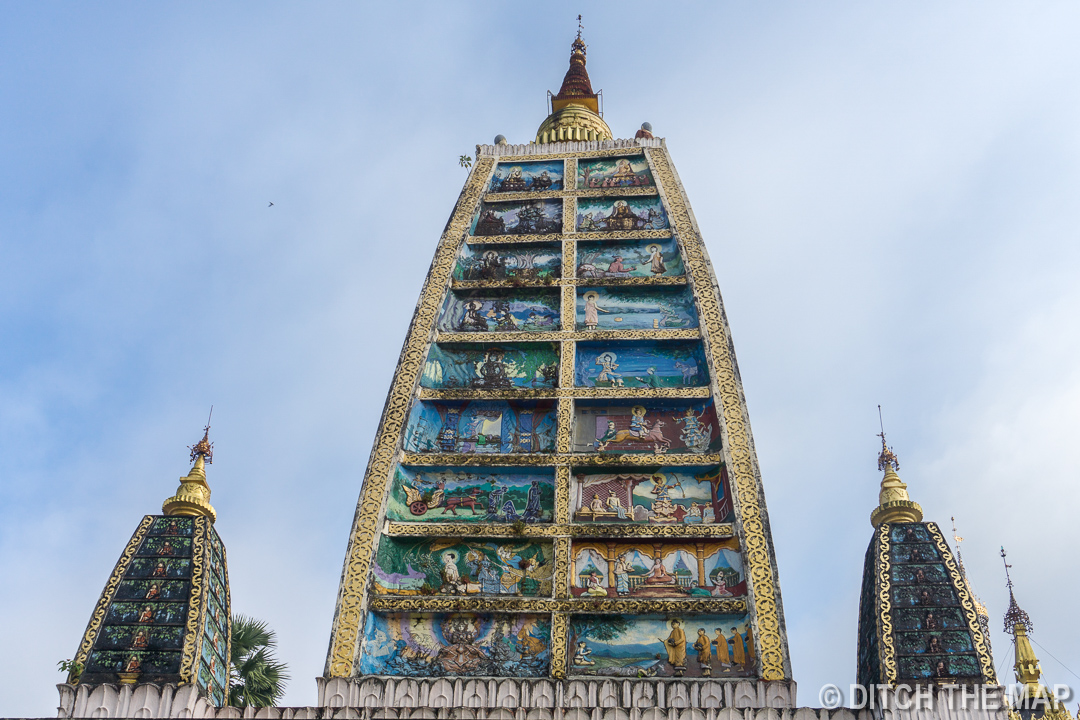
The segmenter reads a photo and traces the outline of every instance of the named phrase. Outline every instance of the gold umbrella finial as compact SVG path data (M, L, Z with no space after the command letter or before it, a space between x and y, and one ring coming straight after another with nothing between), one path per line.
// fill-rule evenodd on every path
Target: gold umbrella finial
M174 496L165 500L162 507L163 512L167 515L192 516L205 516L210 518L212 522L216 519L216 512L209 502L211 493L206 479L205 464L212 463L213 451L213 443L209 441L210 417L208 419L203 438L193 446L189 446L191 460L193 465L188 475L180 479L180 485Z
M899 462L894 452L887 445L881 417L881 406L878 405L881 432L877 436L881 438L882 448L878 458L878 468L884 472L879 491L879 506L872 511L870 519L873 526L877 527L884 523L909 522L920 522L924 516L920 505L910 500L906 486L896 472L899 468Z
M213 443L209 441L208 434L211 426L210 421L212 417L213 407L212 405L206 426L204 428L204 436L199 442L192 446L188 446L190 453L190 459L193 463L198 455L205 458L205 464L212 464L213 452Z

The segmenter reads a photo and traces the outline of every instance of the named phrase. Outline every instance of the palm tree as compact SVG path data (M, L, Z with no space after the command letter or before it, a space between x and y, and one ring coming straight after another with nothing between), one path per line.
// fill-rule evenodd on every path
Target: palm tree
M285 685L289 678L286 665L275 658L276 637L274 631L269 629L265 622L240 615L234 615L232 619L229 691L229 705L236 707L257 707L275 706L284 693Z

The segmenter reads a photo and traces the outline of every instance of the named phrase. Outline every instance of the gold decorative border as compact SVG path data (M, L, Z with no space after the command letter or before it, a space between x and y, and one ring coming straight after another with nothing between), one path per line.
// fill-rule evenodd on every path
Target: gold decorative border
M226 617L226 662L230 661L232 657L231 652L232 648L231 635L232 628L231 597L231 591L228 578L228 574L227 555L225 545L218 534L218 544L221 550L221 556L222 568L225 580L224 587L226 606L224 610ZM229 700L229 682L227 681L224 688L224 706L228 706Z
M878 630L883 681L890 684L896 684L898 672L891 614L892 607L891 594L891 568L890 553L891 543L890 524L884 522L878 529L877 585L878 589Z
M570 283L579 286L595 286L612 287L635 286L660 286L687 285L687 280L685 276L670 276L648 277L615 278L570 278Z
M431 389L421 389L419 394L420 400L459 400L466 399L489 400L551 399L562 398L638 398L642 399L697 398L711 398L710 389L706 386L695 387L647 388L605 387L533 388L524 389L490 390L463 388Z
M612 231L575 232L564 224L564 233L526 234L514 235L468 236L466 241L468 245L483 245L548 243L570 239L587 241L598 240L631 240L666 239L672 237L673 233L672 229ZM563 200L573 201L572 197ZM564 211L564 223L566 216Z
M571 546L570 539L564 536L555 538L554 545L555 564L554 571L554 592L556 600L568 600L570 596L570 576Z
M563 214L562 213L563 222L563 227L562 229L564 237L574 235L576 231L576 212L577 204L576 197L572 196L564 197Z
M127 570L154 520L154 516L146 515L139 524L117 562L100 596L83 635L83 639L75 656L74 663L84 667L102 626L104 619ZM74 684L79 678L73 674L68 675L68 684Z
M734 614L748 611L746 599L736 598L719 600L707 599L686 600L680 599L659 600L625 599L566 599L501 597L421 596L400 597L372 596L368 608L376 612L487 612L510 613L610 613L633 614L700 613Z
M389 478L416 384L453 266L479 200L489 181L495 160L489 156L477 160L439 243L407 336L394 380L383 411L381 423L363 483L347 549L325 672L326 677L347 677L352 676L359 646L368 573L375 545L374 540Z
M672 229L662 229L660 230L646 230L612 231L581 232L575 233L574 237L578 240L607 240L638 239L664 239L672 237L673 233Z
M547 234L475 236L470 235L466 239L466 244L470 245L509 245L529 243L528 244L559 242L563 240L563 233L545 233Z
M570 491L571 475L571 468L567 465L561 465L556 468L555 479L555 499L554 516L556 527L568 525L570 521L571 503Z
M756 469L756 461L750 439L748 420L743 412L740 382L729 342L727 327L712 273L681 188L665 148L654 148L646 151L656 182L667 205L669 221L675 229L687 268L692 279L699 311L699 321L705 331L706 342L723 416L731 462L728 466L732 474L743 537L747 573L754 599L754 620L763 680L780 680L786 677L786 650L780 620L780 595L772 567L771 542L767 536L763 495Z
M202 637L205 627L203 620L205 607L208 602L209 593L205 592L205 584L203 578L209 548L206 542L206 535L210 520L206 517L199 516L193 518L191 589L185 626L185 634L179 671L181 683L197 684L198 675L198 661L201 656Z
M657 195L657 190L655 186L633 186L629 187L568 189L552 191L503 193L493 192L486 192L483 198L485 202L511 201L553 199L565 197L599 197L642 196ZM564 187L567 182L564 176Z
M417 453L405 452L400 462L407 465L428 466L549 466L568 463L578 466L621 466L626 467L649 466L687 466L714 465L724 461L721 454L594 454L548 453L526 454L497 454Z
M566 677L568 630L569 632L568 614L556 612L552 614L550 648L550 674L557 679L562 679Z
M686 278L682 276L603 278L579 278L571 276L552 283L538 282L521 282L513 280L477 280L471 281L453 280L450 287L454 290L513 289L545 289L554 288L559 285L616 287L629 286L666 286L687 284ZM573 248L574 242L568 241L563 244L564 252L567 247Z
M663 340L698 339L702 336L699 328L652 330L606 330L563 332L511 332L463 333L439 332L437 342L526 342L580 340L590 341L601 340Z
M644 154L645 147L638 146L629 148L615 148L604 150L580 151L572 151L534 155L497 156L482 154L481 158L494 160L500 163L521 163L536 160L572 159L602 157L619 157ZM576 167L574 176L576 184Z
M927 522L926 526L943 558L943 562L949 574L953 587L956 588L973 641L974 648L978 656L985 684L993 685L998 684L991 654L981 627L968 586L959 570L951 551L936 523Z
M544 523L530 524L519 527L509 524L434 522L411 522L387 521L384 530L385 536L404 537L504 537L545 538L565 536L577 539L606 538L645 539L657 538L706 539L729 538L734 537L733 525L726 523L703 525L642 525L597 523L593 524ZM557 504L559 491L557 487Z

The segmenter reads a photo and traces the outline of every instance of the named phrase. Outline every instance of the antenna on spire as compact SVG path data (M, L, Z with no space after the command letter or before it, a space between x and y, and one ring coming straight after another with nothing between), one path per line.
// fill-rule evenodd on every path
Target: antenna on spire
M582 17L581 13L577 17L578 22L578 26L577 39L581 40L581 35L583 30Z
M1000 551L1000 555L1002 558L1006 573L1007 579L1007 586L1012 592L1013 584L1009 573L1009 569L1013 566L1006 561L1007 554L1002 545Z
M894 452L887 446L882 417L881 404L878 405L879 417L879 424L881 428L881 432L877 436L881 438L882 444L882 450L879 456L878 461L879 470L883 471L890 466L895 470L899 470L899 462Z
M213 443L209 441L208 436L209 430L211 426L210 421L212 417L213 405L211 407L206 426L204 428L204 435L202 439L193 446L189 446L190 454L190 459L193 463L199 455L204 457L206 463L212 464L213 450Z
M955 521L955 516L951 517L953 533L953 539L957 544L958 552L959 550L959 544L963 542L964 538L958 535L956 526Z

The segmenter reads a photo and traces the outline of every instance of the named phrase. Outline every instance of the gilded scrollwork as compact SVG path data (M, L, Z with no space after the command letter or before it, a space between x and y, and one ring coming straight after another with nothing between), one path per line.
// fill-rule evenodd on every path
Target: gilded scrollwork
M189 600L179 674L183 683L194 683L198 675L198 661L201 656L202 638L205 626L202 620L208 600L206 596L206 583L204 577L209 551L207 536L211 523L209 517L194 517L194 529L192 539L192 569Z
M724 523L696 526L617 524L598 523L594 524L528 524L524 525L439 522L401 522L389 521L385 524L384 535L402 537L471 537L484 538L503 537L546 538L566 536L582 539L626 538L630 539L651 538L734 538L734 527L730 524Z
M569 465L561 465L556 468L555 483L555 521L557 525L566 526L570 521L570 485L571 469Z
M578 240L620 240L653 239L664 239L672 237L672 230L629 230L627 231L606 231L575 233L574 238Z
M575 232L576 212L577 205L575 196L568 196L563 198L563 227L562 229L564 236L573 234Z
M561 454L569 454L572 444L573 412L573 399L564 397L558 400L556 430L556 451Z
M625 287L630 286L660 286L687 285L687 279L683 276L658 276L652 277L602 278L579 278L574 280L574 285L581 286Z
M482 157L489 157L501 163L518 163L531 161L604 157L622 157L643 154L643 147L631 147L629 148L615 148L603 150L576 151L532 155L496 156L483 154Z
M618 187L614 188L590 188L535 192L497 193L485 193L484 200L489 202L506 201L536 200L569 197L614 197L656 195L657 191L655 187Z
M457 254L484 189L490 181L495 160L485 157L478 159L457 203L454 213L441 238L408 334L393 383L385 405L381 424L365 476L349 541L333 627L326 671L327 677L350 677L353 673L362 628L364 595L375 544L374 540L388 482L421 367Z
M714 465L724 461L721 454L624 454L546 453L524 454L517 453L495 454L429 453L408 453L403 453L402 462L407 465L428 466L446 465L451 466L548 466L565 463L570 463L576 466L632 466Z
M658 186L668 206L669 218L679 242L693 285L722 413L731 460L728 466L732 474L742 532L748 577L753 592L755 635L759 647L762 679L779 680L786 677L786 650L781 630L779 589L774 576L771 554L771 543L766 533L762 491L742 400L739 381L719 296L714 287L714 279L699 236L665 149L658 148L646 151Z
M696 339L701 337L700 330L694 329L640 330L602 330L571 332L491 332L461 333L439 332L437 342L525 342L579 340L593 341L600 340L657 340Z
M634 277L622 278L577 278L570 276L560 281L560 285L617 287L634 286L667 286L687 284L687 279L681 276ZM467 281L453 280L451 287L456 290L471 290L497 288L545 289L556 287L556 283L535 282L533 283L510 280L483 280ZM568 255L573 258L575 243L568 241L563 244L564 259L563 272L567 273L565 258ZM571 259L570 274L574 272Z
M564 167L563 186L570 191L576 190L577 186L577 156L564 159Z
M574 387L574 368L576 345L574 341L566 340L561 342L560 347L559 370L559 389L572 390Z
M528 243L528 244L554 242L559 242L563 240L563 235L558 233L551 233L549 234L531 234L509 235L483 236L468 236L465 242L469 245L508 245Z
M369 606L370 610L378 612L488 612L511 613L614 613L637 614L702 613L730 614L746 612L747 608L746 600L741 598L719 599L559 599L540 598L463 596L431 596L385 597L372 597Z
M551 663L551 675L558 679L565 678L567 667L567 647L569 627L569 616L564 612L556 612L552 614L550 647Z
M561 311L560 311L562 330L566 333L571 333L575 330L576 312L576 291L574 286L567 284L562 287L561 298Z
M85 667L90 652L97 638L106 615L124 575L153 522L153 516L145 516L136 529L111 574L93 612L73 662L77 665ZM78 679L75 675L69 674L68 683Z
M886 683L894 684L897 680L898 670L896 658L894 631L892 624L891 569L891 544L890 523L883 523L878 529L877 585L878 589L878 628L881 650L882 677Z
M981 671L986 682L992 685L997 683L996 674L991 654L981 627L970 591L947 543L936 523L929 522L926 525L935 544L941 554L952 584L957 590L960 603L970 632L973 639L973 644L979 660Z
M564 536L555 538L553 551L555 556L554 579L554 591L556 600L570 599L570 584L571 546L569 537Z
M658 388L595 387L572 387L551 388L492 390L461 388L437 389L421 389L419 397L423 400L449 400L472 399L486 400L509 399L597 398L630 398L653 399L684 398L709 398L711 394L708 387ZM572 361L568 366L573 368Z

